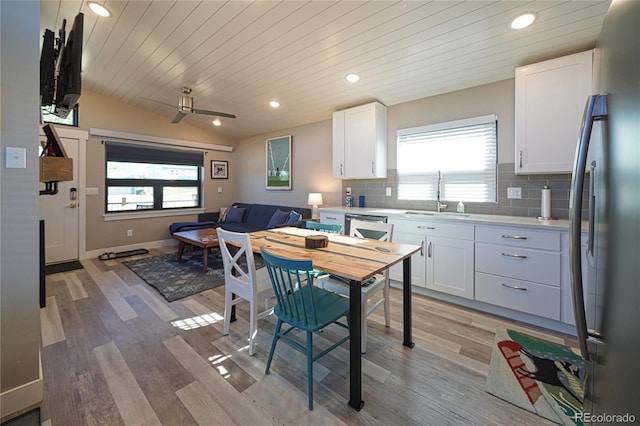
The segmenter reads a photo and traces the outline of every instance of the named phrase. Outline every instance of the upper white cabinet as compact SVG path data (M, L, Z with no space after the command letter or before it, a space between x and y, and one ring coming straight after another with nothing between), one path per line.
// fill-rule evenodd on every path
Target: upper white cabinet
M387 174L386 156L387 152L387 124L386 107L380 103L376 102L336 112L333 115L333 177L344 179L371 178L385 178Z
M553 173L571 173L576 145L585 104L592 90L593 50L580 53L518 68L515 73L515 174Z

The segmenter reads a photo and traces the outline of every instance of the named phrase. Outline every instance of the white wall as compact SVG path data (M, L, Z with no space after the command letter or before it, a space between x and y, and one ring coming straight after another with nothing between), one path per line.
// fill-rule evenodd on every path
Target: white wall
M40 6L38 2L2 1L0 5L0 90L1 102L0 143L1 149L0 180L0 407L0 417L5 417L40 401L42 397L42 384L39 374L40 321L39 316L39 242L38 183L39 176L38 155L39 86L39 26ZM24 149L26 153L26 168L6 168L6 146Z

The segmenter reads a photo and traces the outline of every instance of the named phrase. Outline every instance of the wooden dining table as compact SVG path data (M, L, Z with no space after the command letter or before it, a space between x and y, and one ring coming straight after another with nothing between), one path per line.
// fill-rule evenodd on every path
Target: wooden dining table
M348 404L359 412L365 404L362 398L361 319L361 287L363 282L392 266L402 262L403 266L403 345L411 348L415 345L412 340L411 293L411 256L422 249L417 245L403 244L331 234L327 234L301 228L285 227L250 233L252 250L259 253L261 248L280 256L295 259L312 259L314 268L350 280L350 387ZM327 247L310 249L305 248L305 236L318 234L327 236L329 240Z

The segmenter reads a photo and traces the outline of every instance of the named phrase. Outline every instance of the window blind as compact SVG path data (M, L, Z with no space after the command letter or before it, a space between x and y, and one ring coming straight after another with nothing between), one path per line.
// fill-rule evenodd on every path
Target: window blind
M106 161L141 163L163 164L176 165L203 166L203 152L200 151L171 149L142 145L105 141L105 149Z
M497 115L488 115L479 117L399 130L397 132L398 199L407 200L436 200L438 188L438 172L441 172L441 200L472 202L497 202Z

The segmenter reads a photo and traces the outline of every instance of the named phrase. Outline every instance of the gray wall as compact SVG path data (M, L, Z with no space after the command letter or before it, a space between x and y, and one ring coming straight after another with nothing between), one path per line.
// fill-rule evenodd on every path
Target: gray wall
M37 266L39 261L38 164L37 152L39 109L39 25L40 7L39 2L2 1L0 5L1 104L0 143L1 147L0 184L0 344L0 393L10 392L39 378L39 354L40 332L39 307L39 275ZM5 168L6 147L26 148L26 168L10 169ZM8 415L11 408L3 405L2 416Z

